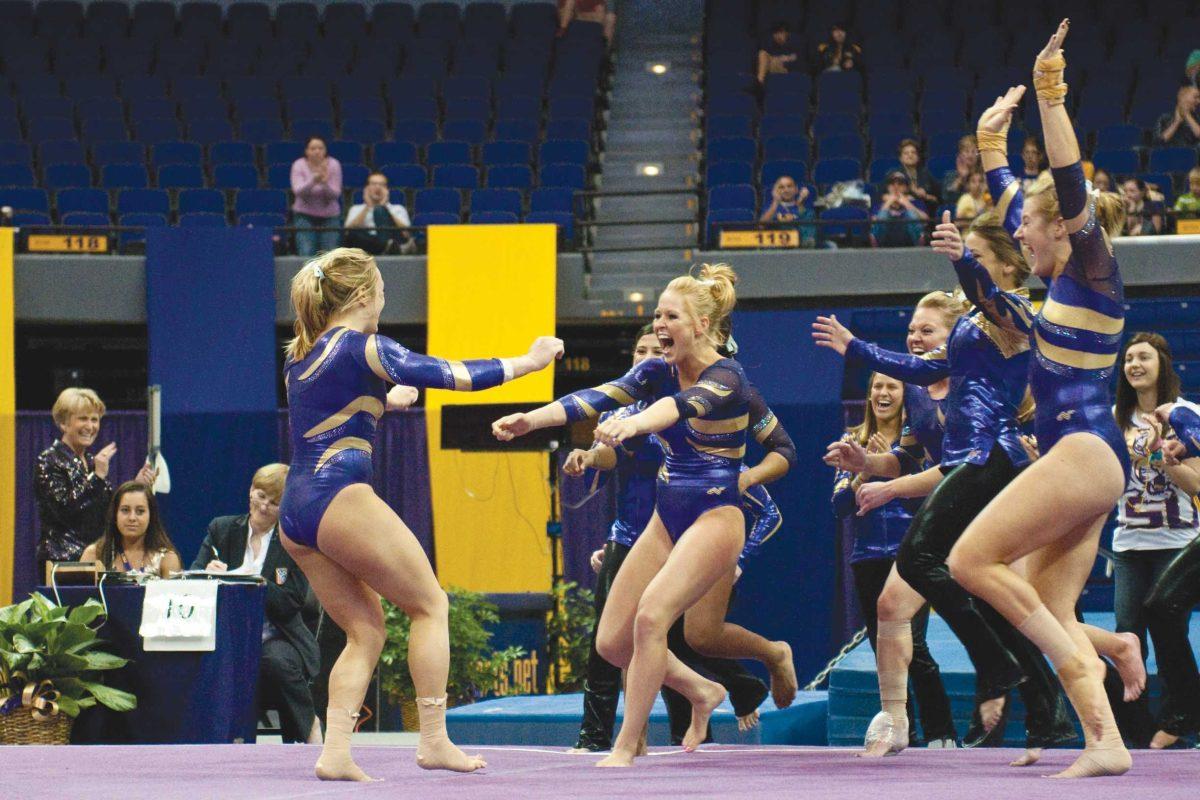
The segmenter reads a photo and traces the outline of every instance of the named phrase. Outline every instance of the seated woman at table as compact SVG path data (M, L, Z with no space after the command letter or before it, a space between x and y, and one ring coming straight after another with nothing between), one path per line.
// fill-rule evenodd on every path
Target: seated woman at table
M182 570L181 560L162 523L154 496L147 485L134 481L123 483L116 491L108 508L104 533L84 550L81 561L100 561L104 570L165 577Z

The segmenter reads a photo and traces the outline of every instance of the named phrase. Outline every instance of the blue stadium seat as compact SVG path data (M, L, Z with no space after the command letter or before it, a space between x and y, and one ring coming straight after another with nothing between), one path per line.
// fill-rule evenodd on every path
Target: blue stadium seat
M587 165L590 154L588 143L583 140L547 140L542 143L538 149L539 162L545 164L570 164Z
M226 119L200 119L191 121L188 126L188 139L202 145L207 145L230 140L235 137L231 123Z
M818 78L816 88L818 99L817 107L819 113L848 113L857 115L862 106L863 89L861 75L856 72L823 72Z
M189 165L199 165L203 159L202 147L197 143L185 141L169 141L154 145L151 149L151 162L157 166L174 165L178 164Z
M133 213L120 215L118 219L118 225L124 227L146 228L151 227L164 227L168 224L166 214L153 214ZM129 252L130 245L141 245L145 239L145 232L141 230L133 231L119 231L118 238L118 246L121 252Z
M134 138L144 145L152 145L162 142L177 140L181 138L181 129L179 123L174 119L155 118L142 120L134 125Z
M1097 150L1110 150L1131 149L1141 145L1143 140L1143 130L1133 125L1114 124L1102 127L1097 131L1096 146Z
M413 222L414 226L422 227L434 225L439 225L460 224L461 221L460 214L447 212L419 212L413 216ZM423 232L417 232L418 241L424 241L424 236Z
M814 137L821 138L854 132L858 131L858 119L856 115L840 113L822 113L813 118L812 128Z
M889 156L890 157L876 158L870 164L868 172L868 179L871 183L878 184L882 182L890 172L901 168L898 158ZM935 177L941 174L930 171Z
M533 185L533 171L527 164L509 164L489 167L486 178L488 188L502 188L526 190Z
M586 171L583 166L575 164L543 164L539 171L539 184L544 187L561 187L581 190L585 188L586 182Z
M1097 151L1093 156L1093 161L1096 166L1104 169L1115 175L1126 175L1133 174L1139 171L1138 154L1130 150L1116 150L1114 151Z
M140 143L124 141L126 142L102 142L95 145L92 149L93 162L98 166L120 163L139 163L143 161L145 156L144 148Z
M442 82L442 94L448 105L461 100L469 100L485 106L491 102L492 88L488 79L477 76L452 76Z
M75 139L74 126L72 120L66 117L38 117L30 120L28 125L29 137L33 142L41 141L67 139ZM17 120L13 120L14 125Z
M801 160L791 159L780 159L764 162L761 169L760 182L764 189L770 189L778 178L785 175L790 177L799 184L805 184L807 177L807 163Z
M774 114L763 116L759 123L759 136L764 139L777 136L807 136L807 116L802 114Z
M241 123L241 138L250 144L259 145L278 140L284 137L284 129L281 121L275 117L268 119L255 119L247 120ZM293 125L293 136L298 139L302 138L303 134L297 134L298 126Z
M38 212L15 212L12 218L13 225L19 228L24 228L40 226L49 226L53 224L49 214Z
M861 159L865 148L861 137L856 134L834 136L823 138L817 142L817 152L821 160L840 159Z
M94 212L78 211L76 212L60 213L60 221L62 225L73 227L88 227L105 228L110 226L111 222L108 213Z
M285 192L273 189L244 189L236 192L234 208L235 214L240 218L243 214L260 213L271 213L283 215L287 210L287 197Z
M0 186L37 186L37 181L31 166L26 163L8 163L0 165Z
M506 140L523 141L532 143L539 139L539 121L535 119L510 119L508 120L499 120L495 123L494 136L497 140Z
M93 96L82 99L76 104L77 113L81 119L103 118L119 119L123 118L124 110L115 95L105 95L103 96Z
M426 146L437 139L438 134L436 121L424 119L397 119L394 126L393 134L396 141L408 141L420 146Z
M222 214L199 212L193 213L181 213L179 216L179 226L185 228L215 228L224 227L228 224L225 216Z
M428 182L426 168L418 164L385 164L379 168L388 178L389 185L395 188L424 188Z
M393 97L393 114L396 120L411 120L415 119L436 121L440 116L437 102L435 98L418 95L403 97ZM397 91L394 85L391 90Z
M342 137L346 140L365 144L382 140L386 138L386 126L384 122L370 119L344 119L342 127Z
M343 187L364 186L371 171L364 164L352 162L344 162L341 164L342 170L342 175Z
M524 222L532 224L536 223L553 224L559 228L559 235L564 242L572 243L574 238L574 217L570 212L556 211L531 211L525 218Z
M499 97L496 106L496 116L497 120L536 118L540 116L541 106L541 95L527 94L517 94Z
M179 189L202 188L206 185L203 171L200 165L195 163L179 163L177 164L167 164L158 168L157 177L157 183L160 188Z
M705 185L711 187L728 185L749 184L754 182L754 166L752 162L743 162L729 161L715 163L708 166L705 176Z
M252 164L226 164L217 164L213 169L213 185L218 189L236 190L245 189L253 189L258 187L259 182L257 168Z
M820 219L832 222L836 220L841 224L826 225L819 228L819 235L824 240L839 240L848 239L860 243L868 238L870 230L870 215L866 209L849 204L821 211Z
M209 149L209 162L213 165L234 163L239 164L251 164L255 162L255 154L253 146L246 142L227 141L213 144ZM293 159L299 155L299 147L297 146L297 152Z
M483 143L487 136L486 124L483 120L471 119L448 119L443 122L442 131L443 137L450 140L456 140L468 142L469 144L476 145Z
M508 211L481 211L479 212L470 212L468 220L470 224L515 224L520 221L519 215Z
M727 138L713 139L708 142L706 155L708 162L713 163L723 161L731 161L752 162L756 160L757 154L757 142L749 137L729 137Z
M462 202L461 194L458 190L449 188L429 188L419 190L415 193L414 202L414 209L417 214L433 212L453 213L456 217L460 214Z
M521 193L515 189L499 188L483 188L472 191L469 207L472 215L478 212L491 211L502 211L509 212L516 216L520 216L522 209L522 200Z
M44 184L46 188L53 189L80 187L88 187L92 185L92 178L90 170L83 164L51 164L44 169Z
M273 189L290 190L291 186L290 176L291 164L269 164L267 167L267 176L265 187Z
M18 120L15 115L0 115L0 142L20 142L24 140Z
M706 111L709 116L730 116L757 117L758 111L754 98L741 92L737 93L716 95L708 98Z
M268 164L291 164L303 155L304 147L302 143L288 139L265 143L263 147L264 162ZM243 155L229 160L249 164L252 159L246 159Z
M824 185L851 180L859 180L863 174L861 164L857 159L845 158L819 160L814 167L814 179L817 184Z
M13 186L0 186L0 204L10 206L16 211L28 211L45 213L49 212L49 202L46 190L40 188Z
M37 145L38 160L44 165L65 163L86 164L87 160L86 152L81 142L73 140L53 140L43 142Z
M498 165L521 164L530 164L532 159L530 143L522 141L495 141L482 145L482 164L489 167Z
M312 119L332 122L334 116L332 103L327 97L302 97L289 99L286 104L287 116L293 120L300 119Z
M303 141L310 137L315 136L327 141L334 139L334 130L332 122L320 119L300 119L291 121L290 128L291 136L298 140ZM244 128L242 137L249 141L253 141ZM279 139L281 135L273 135L271 139Z
M1167 206L1173 206L1175 199L1174 184L1172 176L1167 173L1143 173L1139 177L1146 183L1157 189L1164 197L1164 204Z
M785 159L806 160L810 152L810 143L805 136L781 135L763 139L762 145L762 154L764 161L769 160Z
M710 210L737 208L754 210L757 205L756 193L753 186L747 184L743 185L731 185L714 187L708 191L708 206Z
M431 167L449 164L469 164L473 163L470 143L462 141L438 141L428 145L426 153L426 162Z
M192 75L194 76L176 76L171 82L171 93L181 104L193 99L218 100L222 98L222 89L220 80L212 76Z
M108 214L109 208L109 198L105 190L88 188L63 189L56 193L56 207L60 215L73 212L91 212Z
M434 187L442 187L458 189L473 189L479 186L479 173L476 167L464 164L445 164L433 167L433 177L432 182Z
M6 142L0 144L0 163L7 164L32 164L32 148L28 143L22 142Z
M110 105L118 105L114 100L119 94L116 81L112 77L104 75L78 75L67 78L63 81L64 95L79 102L91 99L103 99Z
M170 208L170 197L166 190L158 189L130 188L122 190L117 194L116 209L119 215L130 213L150 213L168 215Z
M180 103L181 115L185 122L193 122L200 119L213 118L223 119L229 117L229 108L225 100L219 97L197 96L183 98Z
M591 120L574 118L552 119L547 122L544 136L548 140L581 140L586 141L591 138Z
M1178 147L1151 150L1149 162L1149 170L1153 172L1168 173L1185 173L1197 165L1197 154L1195 149Z
M373 163L377 165L384 164L399 164L418 163L419 159L416 145L410 142L394 141L396 142L380 141L373 148Z
M82 120L82 139L94 144L103 141L125 141L129 138L123 121L115 118L92 118ZM173 138L178 138L177 130Z
M178 206L180 213L190 213L203 212L225 214L225 198L220 191L213 189L187 189L179 192L178 199Z
M537 188L530 193L530 212L563 212L570 214L573 210L573 191L565 188Z
M548 104L548 118L552 120L557 119L577 119L590 121L595 113L594 98L590 95L584 96L563 96L551 99ZM733 111L727 113L739 113Z
M121 83L121 94L128 99L136 97L150 97L165 98L169 96L167 79L161 76L141 75L122 78Z
M139 97L135 96L129 100L130 117L135 123L142 120L161 118L171 119L177 115L176 101L165 97Z
M387 109L380 95L376 94L368 97L344 97L340 100L341 116L343 120L360 119L369 120L382 123L387 120Z

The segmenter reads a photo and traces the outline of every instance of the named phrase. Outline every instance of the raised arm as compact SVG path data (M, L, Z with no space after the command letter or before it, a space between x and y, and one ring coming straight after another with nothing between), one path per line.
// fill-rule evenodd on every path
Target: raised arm
M1020 183L1009 167L1007 149L1007 136L1013 112L1018 107L1025 92L1025 86L1012 87L981 115L976 134L982 165L986 173L989 191L1006 230L1012 236L1020 225L1023 206L1023 196Z
M460 391L476 391L486 389L544 368L562 354L562 341L551 337L541 337L535 340L527 354L512 358L498 358L455 361L412 352L388 337L378 334L372 334L366 338L364 357L369 368L380 378L390 383L417 387L436 388Z
M931 247L950 259L958 277L960 285L968 300L982 311L989 320L1003 329L1028 336L1032 329L1034 313L1029 300L1021 294L1001 290L995 283L987 270L965 246L960 232L946 211L943 215L943 220L934 230Z

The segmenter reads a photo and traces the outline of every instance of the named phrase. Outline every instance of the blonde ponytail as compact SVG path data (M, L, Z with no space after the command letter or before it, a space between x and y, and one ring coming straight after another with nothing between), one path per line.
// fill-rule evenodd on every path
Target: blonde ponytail
M710 323L704 336L715 349L724 344L729 336L730 326L725 324L736 303L735 285L738 279L736 273L727 263L703 264L695 271L697 275L687 274L673 279L665 289L680 294L689 313L696 322L706 317Z
M337 248L308 261L291 280L290 299L296 318L293 337L286 346L287 359L298 362L308 355L333 316L372 296L377 288L378 280L373 257L358 248Z

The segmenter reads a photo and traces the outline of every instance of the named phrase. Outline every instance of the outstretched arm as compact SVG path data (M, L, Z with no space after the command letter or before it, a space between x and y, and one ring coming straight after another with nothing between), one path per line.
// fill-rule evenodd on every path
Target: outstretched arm
M831 349L847 358L865 364L874 370L904 382L922 385L931 385L947 377L949 372L944 349L940 348L921 357L890 351L856 337L836 319L836 315L827 317L819 316L812 326L812 335L817 345Z
M1016 86L1011 88L980 116L976 134L982 165L986 173L990 193L1006 230L1012 236L1020 225L1023 206L1023 196L1020 183L1009 167L1007 151L1007 136L1013 113L1020 103L1026 90L1024 86Z
M498 358L455 361L413 352L386 336L374 334L367 337L365 348L365 360L371 371L386 382L414 387L435 388L463 391L476 391L493 387L505 382L542 369L562 355L562 341L552 337L541 337L533 342L527 354L512 358Z
M1028 299L1014 292L1003 291L995 283L990 274L977 260L972 252L965 246L960 232L946 211L943 215L942 223L935 228L933 235L932 248L950 259L964 293L970 302L981 310L990 321L1007 330L1027 335L1031 332L1034 314Z

